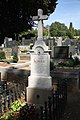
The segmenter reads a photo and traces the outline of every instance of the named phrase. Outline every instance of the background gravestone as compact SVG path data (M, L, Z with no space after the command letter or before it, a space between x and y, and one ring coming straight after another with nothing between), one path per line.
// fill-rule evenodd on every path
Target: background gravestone
M54 46L54 58L63 59L68 59L69 55L69 46Z

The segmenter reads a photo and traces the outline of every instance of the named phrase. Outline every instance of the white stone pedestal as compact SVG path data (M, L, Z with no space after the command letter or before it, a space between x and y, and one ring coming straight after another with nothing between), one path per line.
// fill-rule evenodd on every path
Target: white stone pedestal
M48 100L48 97L51 96L52 80L51 76L50 75L50 56L49 54L44 52L42 55L42 53L40 54L36 54L36 52L35 52L31 54L31 73L28 79L27 95L27 102L29 103L36 104L40 105L38 104L44 104L44 102Z
M29 76L29 80L28 83L29 81L29 86L27 88L27 102L30 103L36 104L39 105L44 105L45 101L47 101L49 96L51 96L51 92L52 82L50 75L49 77L37 76Z

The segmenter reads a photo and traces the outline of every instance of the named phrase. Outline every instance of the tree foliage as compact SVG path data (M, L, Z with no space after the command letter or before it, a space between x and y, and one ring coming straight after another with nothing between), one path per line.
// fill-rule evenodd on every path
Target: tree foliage
M69 38L74 38L74 34L75 34L74 28L72 22L70 22L70 24L68 34Z
M33 24L32 20L32 16L37 15L37 11L39 8L43 9L44 13L44 14L48 14L54 12L55 8L56 8L57 0L0 0L0 32L2 36L8 36L10 37L11 35L11 38L14 33L18 33L28 29L31 29L31 27Z
M60 36L58 37L62 36L63 38L67 37L72 39L76 36L78 36L79 37L79 40L80 38L79 36L80 36L80 29L76 30L78 29L74 29L73 24L74 23L70 22L69 28L63 23L57 22L55 22L51 24L50 27L50 35L53 36Z
M5 59L5 53L2 51L0 51L0 60Z
M62 36L66 36L68 29L66 25L65 27L65 24L57 22L53 23L52 23L50 27L50 32L51 36L60 36L58 37Z
M18 62L18 58L17 53L14 53L13 58L13 62L16 63Z

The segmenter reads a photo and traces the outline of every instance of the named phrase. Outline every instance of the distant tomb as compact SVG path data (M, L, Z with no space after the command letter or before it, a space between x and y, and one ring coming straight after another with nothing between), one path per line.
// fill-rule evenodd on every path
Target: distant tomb
M18 62L24 62L32 60L31 59L30 55L28 51L30 50L29 46L18 46Z

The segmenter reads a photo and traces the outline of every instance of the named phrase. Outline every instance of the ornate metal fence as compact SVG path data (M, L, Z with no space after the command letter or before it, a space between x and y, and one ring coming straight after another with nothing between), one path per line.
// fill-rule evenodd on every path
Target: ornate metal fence
M4 89L0 90L0 115L5 112L10 108L12 102L13 102L19 98L21 98L22 91L21 90L21 85L19 84L10 84L8 88L6 88L3 90Z
M27 120L27 119L30 120L60 120L61 117L64 112L66 104L67 104L67 82L65 79L64 82L62 84L58 83L58 88L57 90L52 92L52 96L48 97L48 102L45 101L44 106L42 106L39 108L40 107L36 108L35 109L34 105L30 105L26 104L22 109L21 107L20 114L20 120L24 120L22 119Z
M23 107L21 108L20 113L20 120L23 120L24 117L24 120L27 120L27 118L31 120L60 120L61 117L64 112L66 104L67 104L67 81L65 78L61 84L58 80L57 87L57 89L52 91L52 96L49 96L48 98L48 102L45 101L44 105L40 107L36 107L36 110L33 109L35 109L34 106L35 105L28 105L28 103ZM5 89L0 91L0 115L5 112L10 108L12 102L13 102L19 98L21 98L21 96L23 91L21 91L21 84L20 84L16 83L18 84L13 84L8 87L5 87ZM26 100L26 81L24 81L24 96L24 100Z

